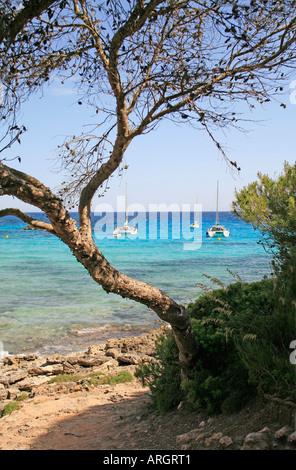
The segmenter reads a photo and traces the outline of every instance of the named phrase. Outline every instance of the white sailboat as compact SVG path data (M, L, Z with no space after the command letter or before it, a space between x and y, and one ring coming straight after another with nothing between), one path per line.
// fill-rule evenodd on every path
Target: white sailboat
M218 204L218 190L219 192L218 184L218 180L217 182L217 193L216 212L216 222L214 226L213 226L209 229L207 229L207 234L209 237L213 237L216 235L223 234L224 237L229 237L230 233L230 231L223 226L219 224Z
M136 235L137 233L137 227L131 227L128 225L128 221L127 202L127 183L126 185L126 189L125 208L125 222L123 226L115 227L113 233L116 238L117 238L121 236L121 234L127 234Z
M197 218L191 225L190 223L190 227L195 228L199 228L200 224L199 223L199 213L197 208ZM197 203L199 202L196 199L196 207L198 207Z

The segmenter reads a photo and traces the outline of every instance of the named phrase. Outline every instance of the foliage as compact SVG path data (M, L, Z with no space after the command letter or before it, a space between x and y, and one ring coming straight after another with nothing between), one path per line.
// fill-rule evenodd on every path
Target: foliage
M237 216L254 226L262 235L261 242L265 248L273 253L273 261L275 276L274 286L273 307L270 314L255 316L249 313L244 317L239 318L239 327L242 332L249 331L247 340L241 335L236 338L236 346L243 361L249 372L250 379L253 383L257 382L264 393L275 393L296 397L295 376L295 370L289 362L287 349L291 341L295 339L296 325L296 164L290 165L285 161L283 172L275 179L258 172L259 181L252 183L236 194L236 199L233 203L233 209Z
M121 371L116 374L107 376L100 378L99 376L98 380L98 384L108 384L112 385L120 383L130 382L134 379L132 374L130 372L126 371Z
M26 392L22 392L17 398L18 403L19 402L23 401L27 399L28 395Z
M288 257L292 256L295 251L296 241L296 164L290 165L285 161L283 172L275 179L272 178L259 172L258 177L259 181L255 181L236 193L236 199L233 203L233 210L235 214L246 222L250 224L261 233L262 237L261 242L266 249L273 252L275 261L282 265Z
M178 350L172 332L168 330L156 340L155 356L158 362L154 363L145 363L138 367L135 376L141 379L143 385L148 385L152 393L152 397L156 407L162 414L169 409L177 406L182 398L180 365L178 359Z
M177 358L177 351L173 343L173 337L171 333L161 339L158 349L160 363L150 365L141 371L144 382L150 386L155 404L162 412L177 404L184 397L196 408L205 410L209 413L237 411L247 403L249 399L259 393L276 394L282 397L296 398L295 381L295 370L289 362L289 345L295 333L295 310L289 317L280 299L282 284L276 283L271 279L264 279L260 281L248 284L237 282L203 295L195 303L188 305L195 337L199 346L199 353L193 377L181 384Z
M50 379L49 383L54 383L75 382L81 380L83 380L85 384L95 385L108 384L113 385L119 383L123 383L132 381L133 377L131 373L127 371L123 370L116 374L110 375L105 375L98 372L94 372L90 374L60 374Z
M83 378L83 375L81 374L58 374L50 379L48 383L59 383L74 382Z
M256 384L262 393L279 395L296 399L296 382L295 367L289 361L289 345L296 336L296 257L290 259L274 281L274 292L272 298L272 308L259 314L255 315L250 312L243 317L237 317L236 326L239 332L236 338L236 346L239 354L249 372L249 379L252 383Z
M19 403L16 401L12 401L8 403L7 403L4 408L2 412L2 417L9 415L14 411L18 410L19 408Z
M16 399L15 401L11 401L6 404L2 412L2 417L9 415L14 411L18 410L19 408L19 403L27 399L28 396L26 392L22 392Z

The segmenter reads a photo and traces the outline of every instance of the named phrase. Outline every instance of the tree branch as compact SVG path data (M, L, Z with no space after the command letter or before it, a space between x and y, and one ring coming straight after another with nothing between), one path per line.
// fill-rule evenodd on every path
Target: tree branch
M2 22L4 26L2 30L0 30L0 44L6 39L11 43L21 31L28 22L42 14L46 10L57 1L55 0L29 0L25 5L12 19L2 18Z
M9 208L1 210L0 211L0 219L1 217L10 216L14 216L22 220L26 223L35 228L43 230L48 232L54 235L56 235L56 233L53 228L51 224L43 222L39 220L32 217L16 208Z
M43 211L47 216L51 223L55 235L57 236L73 250L79 245L81 237L75 221L69 214L63 205L61 200L56 196L44 185L38 180L28 175L5 165L0 160L0 189L2 194L11 195L16 197L24 202L34 205Z

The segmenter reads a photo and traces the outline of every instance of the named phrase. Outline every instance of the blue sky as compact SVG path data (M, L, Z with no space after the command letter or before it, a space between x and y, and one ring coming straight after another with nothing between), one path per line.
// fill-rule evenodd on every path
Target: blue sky
M157 129L146 135L138 137L131 145L126 154L126 163L130 166L121 179L116 174L110 182L110 189L103 199L94 199L93 210L97 209L98 202L110 203L116 210L117 196L125 194L125 183L128 182L129 203L141 204L148 210L150 204L195 204L197 196L203 210L215 210L216 198L216 183L219 179L219 210L230 210L231 203L234 198L234 191L255 180L258 170L273 176L282 171L284 160L293 164L296 160L294 138L296 119L296 105L290 95L293 90L287 82L285 98L280 100L288 106L284 109L277 103L268 103L264 108L258 107L252 114L252 119L261 120L260 124L250 123L245 127L250 131L246 134L233 129L223 136L221 143L226 145L230 159L237 161L241 169L239 175L229 167L208 136L201 131L193 129L186 124L178 126L168 121L163 122ZM63 179L62 174L53 170L56 146L61 143L68 134L78 134L84 125L95 121L91 118L92 112L85 105L81 106L77 105L78 97L70 88L57 86L54 82L49 88L43 98L37 95L24 105L22 112L22 121L29 129L23 136L21 145L15 144L7 156L19 155L22 159L22 163L13 162L11 165L36 177L55 190ZM34 208L7 196L0 198L0 208L17 207L23 210L34 210Z

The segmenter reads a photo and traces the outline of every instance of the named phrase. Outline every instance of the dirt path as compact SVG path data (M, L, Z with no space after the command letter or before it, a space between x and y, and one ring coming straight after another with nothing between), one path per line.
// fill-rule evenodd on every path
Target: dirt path
M231 415L208 416L204 413L196 412L187 405L183 403L176 409L161 415L153 409L149 389L144 387L136 377L130 382L114 384L76 380L74 374L82 370L110 371L113 375L125 370L134 376L137 366L132 364L136 359L142 360L145 355L153 353L156 332L142 337L110 340L107 345L93 347L86 353L70 356L55 358L21 358L20 364L13 356L1 369L0 392L5 394L18 392L17 397L29 382L31 386L28 397L19 403L19 408L9 415L0 417L0 450L140 450L232 450L244 448L247 437L252 435L248 445L250 449L296 449L295 413L296 409L295 404L282 404L275 401L258 401L250 404L238 413ZM71 374L71 382L50 381L50 377L66 372ZM10 401L7 397L2 404Z
M0 450L79 450L138 449L176 449L176 436L181 433L190 431L197 422L195 413L189 412L168 413L165 418L152 411L149 390L142 387L138 380L129 383L112 385L102 385L89 391L76 391L69 393L61 392L52 390L51 395L40 393L33 398L26 400L18 410L14 411L11 415L2 417L0 421ZM162 429L162 420L165 424L168 429ZM177 416L181 419L177 422Z

